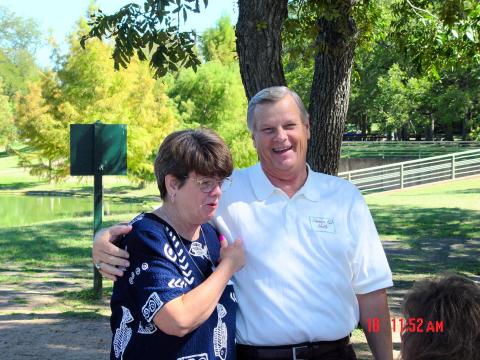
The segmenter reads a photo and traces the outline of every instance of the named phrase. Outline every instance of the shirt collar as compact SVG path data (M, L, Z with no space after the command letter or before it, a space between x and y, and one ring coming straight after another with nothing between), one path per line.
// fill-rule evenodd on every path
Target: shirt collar
M267 199L270 195L279 190L272 184L263 171L260 163L253 166L251 171L250 176L251 185L254 191L255 195L258 200L263 200ZM320 197L319 184L315 184L313 172L308 164L306 164L308 171L307 179L305 183L297 192L293 197L303 196L308 199L312 201L319 201Z

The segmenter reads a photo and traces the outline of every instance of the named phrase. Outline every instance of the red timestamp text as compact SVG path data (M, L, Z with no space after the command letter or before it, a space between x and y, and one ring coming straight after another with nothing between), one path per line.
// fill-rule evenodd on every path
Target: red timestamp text
M439 321L425 320L419 317L418 318L412 317L407 319L401 318L391 318L391 327L393 332L400 331L401 333L405 332L416 333L443 333L445 329L445 325L443 320ZM381 320L377 317L367 318L367 331L369 332L376 333L381 331Z

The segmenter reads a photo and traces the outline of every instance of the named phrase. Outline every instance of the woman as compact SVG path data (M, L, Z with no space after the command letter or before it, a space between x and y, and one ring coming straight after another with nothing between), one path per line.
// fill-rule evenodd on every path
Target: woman
M145 358L172 359L234 359L234 348L236 299L228 279L244 265L243 249L239 239L229 247L224 239L220 244L214 228L206 223L213 218L222 191L221 187L233 170L231 155L226 145L213 131L202 129L178 131L169 135L161 145L155 163L155 174L163 205L151 213L141 214L132 221L133 231L123 239L123 246L130 254L130 265L125 275L115 283L111 300L111 326L113 333L111 359L141 359Z

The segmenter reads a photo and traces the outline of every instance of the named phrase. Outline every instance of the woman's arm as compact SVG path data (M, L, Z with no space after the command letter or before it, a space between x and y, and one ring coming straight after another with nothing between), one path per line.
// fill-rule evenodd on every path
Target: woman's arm
M237 240L229 246L224 238L221 242L221 260L215 271L201 284L194 289L183 295L167 303L154 317L154 323L164 332L170 335L179 336L184 336L194 330L207 320L215 309L222 294L229 280L234 273L242 268L244 264L244 256L243 247L241 241Z

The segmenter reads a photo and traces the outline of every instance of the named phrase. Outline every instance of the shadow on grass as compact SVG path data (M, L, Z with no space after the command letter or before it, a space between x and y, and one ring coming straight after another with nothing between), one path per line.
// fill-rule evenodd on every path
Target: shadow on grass
M69 219L61 221L42 223L24 226L0 228L0 261L7 270L12 266L25 270L38 271L43 268L54 269L77 268L91 265L92 223L91 217L79 218L75 220ZM102 227L107 227L116 224L119 220L110 220L102 222Z
M110 298L112 292L112 288L103 289L102 296L97 296L92 288L88 289L69 291L60 291L54 295L68 300L74 300L83 304L88 305L104 305L104 301Z
M378 230L383 238L396 237L407 238L412 247L422 246L421 239L444 238L466 239L471 238L480 238L480 212L472 210L457 208L418 208L410 206L384 206L372 205L370 207Z
M88 264L90 261L91 250L92 228L90 221L59 221L57 222L36 224L28 226L24 226L4 228L0 228L0 259L3 263L11 262L18 266L36 266L40 267L55 266L80 266Z
M91 197L93 193L93 186L85 185L79 186L73 189L65 190L57 191L59 190L43 190L29 191L25 192L25 195L32 196L49 196L56 197L54 196L63 197Z
M151 202L159 202L159 204L161 200L159 196L151 195L145 195L143 196L131 197L119 198L115 198L116 203L117 202L126 203L137 203L139 204Z
M48 182L30 181L28 182L19 182L4 184L0 184L0 190L20 190L22 189L29 188L43 184L45 184Z
M475 194L479 196L480 196L479 189L477 188L472 188L472 189L454 190L443 192L443 194L447 195L453 195L470 194Z
M394 287L388 290L389 298L389 304L393 315L398 316L401 312L401 306L404 296L413 285L416 280L420 280L424 278L447 273L455 273L467 276L472 276L480 275L480 264L478 260L480 256L480 239L432 239L412 239L408 242L392 241L383 241L383 245L392 271L394 276ZM408 245L413 242L414 247Z
M120 185L118 186L114 186L110 188L106 189L105 188L105 193L110 194L125 194L132 191L133 190L141 190L142 188L142 186L138 185Z
M0 314L0 321L23 320L56 320L54 319L62 320L66 318L99 319L109 320L109 316L98 313L94 311L64 311L66 312L50 313L41 313L43 314L35 313L26 313L24 312L20 313Z

